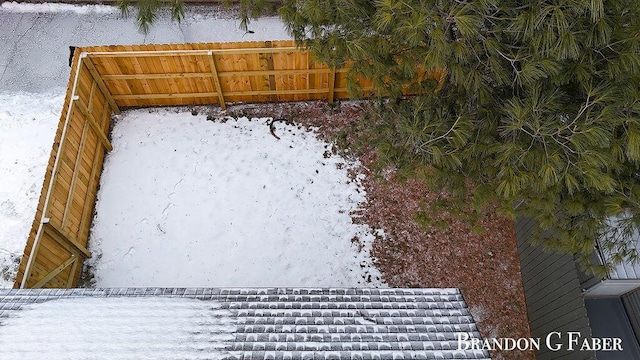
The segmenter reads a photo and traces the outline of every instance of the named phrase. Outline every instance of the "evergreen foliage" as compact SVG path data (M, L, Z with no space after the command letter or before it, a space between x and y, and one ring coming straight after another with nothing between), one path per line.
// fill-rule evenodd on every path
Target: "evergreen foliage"
M185 12L185 6L183 0L139 0L135 1L127 0L118 0L117 5L121 13L125 17L129 17L131 14L131 7L136 7L136 22L141 33L148 34L150 28L157 18L157 13L160 9L165 7L169 9L171 13L171 19L179 23L184 18Z
M498 200L509 214L533 217L540 226L539 240L547 247L575 254L582 265L592 271L603 271L621 261L637 261L638 255L633 235L640 226L640 19L640 2L633 0L374 0L285 0L280 12L290 33L320 59L334 67L353 64L349 78L370 78L382 95L398 99L406 86L422 95L387 105L381 154L397 162L415 162L430 165L453 184L463 187L467 178L473 182L473 204ZM601 239L601 251L608 255L606 267L595 267L593 261L595 239ZM443 83L421 76L423 70L436 71L447 69Z
M240 28L245 31L250 31L249 26L251 19L255 19L262 15L266 14L271 15L275 13L277 8L281 3L281 0L225 0L225 5L230 8L233 4L237 4L240 14Z
M176 22L180 23L184 17L185 13L185 5L183 0L118 0L117 4L122 16L127 17L131 16L131 7L136 8L136 21L138 25L139 31L146 35L157 18L158 11L163 8L168 8L171 14L171 19ZM250 31L248 27L251 19L254 19L265 13L272 14L280 3L280 0L219 0L220 3L228 7L237 4L241 17L240 29Z

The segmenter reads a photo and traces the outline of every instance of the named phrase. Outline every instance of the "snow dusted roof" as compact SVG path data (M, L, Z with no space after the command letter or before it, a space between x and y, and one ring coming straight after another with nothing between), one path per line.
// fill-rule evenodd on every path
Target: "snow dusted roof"
M243 359L490 359L485 351L458 350L456 333L467 333L473 338L480 338L476 326L458 289L320 289L258 288L246 289L124 288L117 289L0 289L0 358L9 359Z

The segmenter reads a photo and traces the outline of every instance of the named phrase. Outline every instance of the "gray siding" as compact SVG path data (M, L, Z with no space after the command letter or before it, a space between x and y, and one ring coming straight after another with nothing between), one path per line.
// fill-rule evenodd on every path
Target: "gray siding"
M531 219L517 219L516 224L516 232L523 282L528 313L533 338L545 338L548 333L556 331L565 335L569 331L579 331L583 337L591 337L591 332L580 284L579 275L571 255L544 251L540 246L534 246L529 243L535 224ZM569 352L565 349L558 351L551 351L543 345L536 357L540 360L551 360L555 359L572 360L595 359L595 353L587 351L575 351ZM562 341L566 344L566 338Z
M628 316L631 326L639 343L640 343L640 288L626 294L622 296L622 300L623 304Z
M585 303L589 316L592 332L594 338L620 338L623 351L597 351L598 360L621 360L640 359L640 349L622 301L620 297L614 297L612 298L586 299Z

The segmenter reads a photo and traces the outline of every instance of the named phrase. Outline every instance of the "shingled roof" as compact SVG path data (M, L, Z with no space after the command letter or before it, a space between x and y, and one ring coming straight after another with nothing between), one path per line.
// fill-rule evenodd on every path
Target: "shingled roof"
M300 289L278 288L224 289L179 289L177 288L127 289L0 289L0 358L5 359L142 359L444 359L489 359L487 352L478 350L458 350L457 333L467 333L472 339L480 336L459 289Z

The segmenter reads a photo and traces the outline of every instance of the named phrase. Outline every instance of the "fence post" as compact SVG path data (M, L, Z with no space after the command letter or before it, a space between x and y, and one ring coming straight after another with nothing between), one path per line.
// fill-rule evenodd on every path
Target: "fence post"
M213 78L216 90L218 97L219 103L222 109L226 109L226 104L224 98L223 93L218 74L217 69L215 63L214 51L210 50L208 53L210 63L211 71L213 74Z

